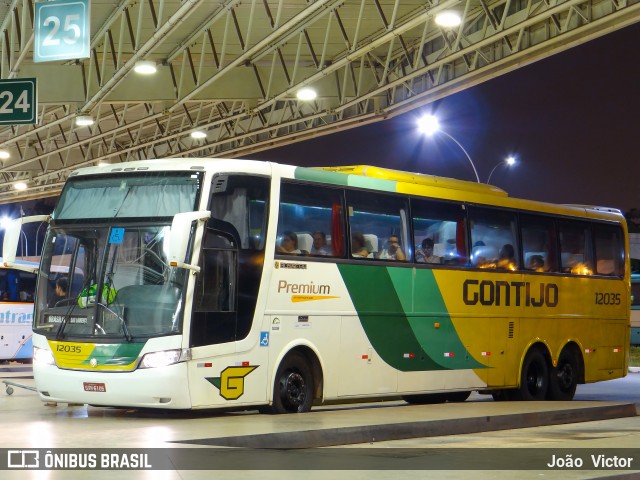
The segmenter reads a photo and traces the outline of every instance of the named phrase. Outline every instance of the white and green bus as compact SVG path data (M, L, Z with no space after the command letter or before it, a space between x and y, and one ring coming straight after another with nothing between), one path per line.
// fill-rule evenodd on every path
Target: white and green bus
M509 198L503 190L487 185L370 167L303 168L264 162L214 159L178 159L135 162L77 170L68 178L49 223L41 258L33 330L35 384L42 400L111 406L186 409L242 407L283 413L305 412L318 403L401 397L412 403L464 401L472 390L493 395L495 399L569 400L578 384L624 377L628 367L630 287L627 232L624 218L617 210L582 206L562 206ZM21 224L42 217L17 219L4 237L5 262L17 243ZM69 272L67 297L50 303L57 271Z

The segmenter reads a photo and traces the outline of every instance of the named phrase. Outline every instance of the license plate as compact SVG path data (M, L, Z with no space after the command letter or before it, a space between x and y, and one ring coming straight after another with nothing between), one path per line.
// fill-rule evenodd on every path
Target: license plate
M95 392L102 393L106 392L106 385L103 383L93 383L85 382L83 383L84 389L85 391L90 392Z

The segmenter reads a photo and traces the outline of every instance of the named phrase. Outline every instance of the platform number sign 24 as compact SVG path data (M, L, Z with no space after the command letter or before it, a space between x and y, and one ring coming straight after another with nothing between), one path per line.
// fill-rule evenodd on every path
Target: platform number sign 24
M24 78L22 79L8 79L0 80L0 124L35 124L37 120L36 78Z
M34 38L34 62L40 62L84 58L89 58L90 28L89 0L55 0L53 1L35 3Z

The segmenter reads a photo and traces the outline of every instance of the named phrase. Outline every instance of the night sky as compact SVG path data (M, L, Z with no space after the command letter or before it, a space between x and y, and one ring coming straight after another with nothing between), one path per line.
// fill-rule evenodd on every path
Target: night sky
M416 130L416 120L424 113L435 113L440 120L441 128L459 141L469 153L483 183L496 164L512 153L520 162L510 169L498 166L491 179L491 183L509 192L510 196L559 203L587 204L614 207L626 211L632 207L640 207L640 154L640 68L632 63L639 60L640 24L635 24L501 76L432 104L386 121L259 153L250 157L305 166L366 164L475 181L473 170L461 149L442 133L430 138L419 137Z

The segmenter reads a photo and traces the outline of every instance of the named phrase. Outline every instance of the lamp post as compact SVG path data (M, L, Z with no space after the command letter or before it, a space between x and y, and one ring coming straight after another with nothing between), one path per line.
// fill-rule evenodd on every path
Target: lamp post
M497 168L502 165L509 167L513 166L516 162L516 160L514 156L509 156L504 160L496 164L491 171L487 179L486 183L489 184L492 175Z
M431 136L437 132L444 135L456 143L465 154L474 172L477 183L481 183L477 170L471 157L467 151L458 140L448 133L440 128L438 119L432 115L426 115L418 120L418 127L421 132Z

